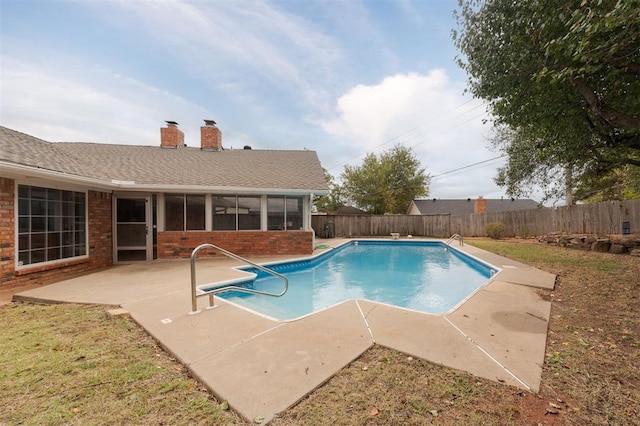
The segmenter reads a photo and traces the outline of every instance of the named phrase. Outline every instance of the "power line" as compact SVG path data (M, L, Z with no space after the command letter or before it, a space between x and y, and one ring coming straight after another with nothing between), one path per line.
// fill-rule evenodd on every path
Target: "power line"
M457 125L457 127L458 127L471 121L483 116L484 114L485 113L481 113L462 122ZM415 148L415 147L424 143L428 141L424 140L419 142L418 142L413 145L410 146L410 148ZM474 108L466 112L469 112L478 107L474 107ZM419 136L418 134L416 137ZM456 118L458 117L453 117Z
M408 130L401 134L393 137L378 145L354 157L342 162L333 165L327 168L327 170L331 170L339 166L343 165L377 149L401 138L417 130L422 128L449 113L454 111L475 100L474 98L464 102L426 122L413 128ZM485 104L481 103L472 108L448 119L445 123L441 123L441 125L451 121L480 107ZM425 133L424 131L423 131L405 140L412 140ZM481 114L459 124L463 124L483 115ZM415 146L425 142L421 142L413 146Z
M506 156L506 154L502 154L502 155L478 162L454 169L434 175L430 176L431 179L438 177L453 173L459 171L467 169L475 166L499 159L500 159Z

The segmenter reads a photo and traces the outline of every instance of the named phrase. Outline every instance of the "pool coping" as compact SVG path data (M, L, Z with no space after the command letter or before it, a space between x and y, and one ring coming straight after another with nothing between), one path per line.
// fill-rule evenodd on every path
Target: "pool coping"
M297 320L282 322L263 317L216 298L216 309L203 311L197 315L190 315L190 282L188 261L156 261L148 263L116 266L107 270L19 293L14 298L21 301L93 303L121 306L169 352L179 360L220 399L228 401L231 407L248 420L261 419L264 423L299 401L376 343L445 366L469 372L478 376L535 392L539 391L551 305L539 290L553 290L555 283L555 275L465 244L455 248L500 269L489 282L451 312L441 315L427 314L364 300L350 300ZM216 281L234 278L239 273L231 268L241 264L231 259L199 260L198 270L204 279L214 276ZM295 259L300 255L250 259L263 263ZM347 239L334 239L321 242L335 248ZM415 241L443 241L414 238Z

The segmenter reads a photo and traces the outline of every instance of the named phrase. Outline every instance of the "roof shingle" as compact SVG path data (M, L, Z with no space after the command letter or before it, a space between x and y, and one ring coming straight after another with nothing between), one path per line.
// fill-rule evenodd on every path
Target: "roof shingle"
M52 143L0 126L0 159L18 164L102 180L131 181L138 185L210 186L261 189L279 189L324 191L328 189L318 157L314 151L299 150L232 150L214 151L191 147L169 148L146 146L62 142Z
M474 199L425 199L423 200L414 200L413 202L422 215L433 214L463 214L474 213ZM538 203L530 199L486 199L486 212L498 212L520 210L534 209L538 207Z

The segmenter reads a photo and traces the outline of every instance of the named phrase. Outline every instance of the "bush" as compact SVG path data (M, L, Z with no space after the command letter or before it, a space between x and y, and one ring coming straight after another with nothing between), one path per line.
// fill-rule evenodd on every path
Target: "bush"
M484 228L487 235L489 237L493 239L501 239L504 234L506 227L503 223L499 223L495 222L497 223L490 223L486 224Z

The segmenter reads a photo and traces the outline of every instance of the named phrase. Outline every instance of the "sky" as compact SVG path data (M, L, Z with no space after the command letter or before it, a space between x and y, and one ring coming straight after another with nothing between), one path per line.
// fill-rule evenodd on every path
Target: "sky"
M400 143L411 150L431 179L428 198L450 199L507 196L493 181L497 168L505 162L487 143L492 125L483 102L465 93L467 76L456 64L457 51L451 37L457 0L295 0L275 1L25 0L0 0L0 124L49 141L74 141L157 146L165 119L178 122L188 146L200 146L200 128L206 119L214 119L221 130L225 149L240 149L248 144L254 149L307 149L316 151L323 167L338 179L346 165L359 166L367 153L378 155Z

